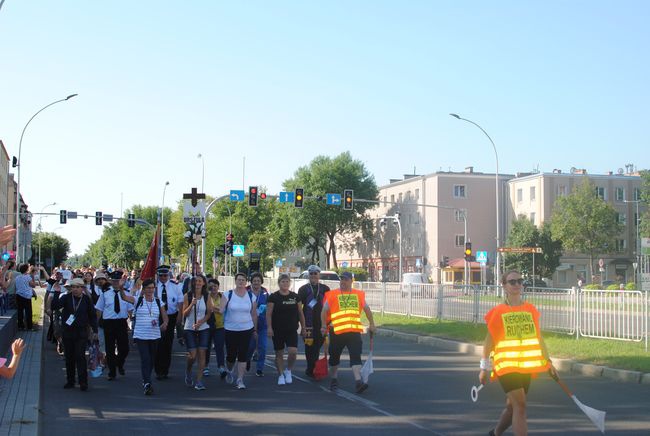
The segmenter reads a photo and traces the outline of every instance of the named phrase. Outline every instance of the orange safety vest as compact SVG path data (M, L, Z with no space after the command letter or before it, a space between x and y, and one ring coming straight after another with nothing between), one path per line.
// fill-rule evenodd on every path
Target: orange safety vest
M359 290L343 291L337 289L329 291L325 295L325 301L328 305L330 310L329 317L329 321L335 334L339 334L351 332L363 332L363 328L360 315L365 305L365 293Z
M510 306L506 304L498 304L486 314L485 319L487 326L495 345L493 352L493 369L497 376L513 373L525 373L532 374L546 371L551 366L542 353L541 336L539 326L539 312L532 304L525 302L518 306Z

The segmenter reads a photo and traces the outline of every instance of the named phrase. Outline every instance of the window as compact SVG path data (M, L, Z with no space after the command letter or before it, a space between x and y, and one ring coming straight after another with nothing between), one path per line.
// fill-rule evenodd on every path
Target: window
M391 194L391 203L394 204L395 202L395 195L393 194Z
M418 200L419 198L419 189L415 189L415 199Z
M398 201L400 204L403 200L403 194L401 193L399 193L398 197Z
M535 224L536 213L535 212L531 212L530 215L530 219L531 223Z
M415 224L419 224L420 222L419 213L416 212L414 215L414 222Z
M617 222L623 225L626 225L626 213L619 213L621 212L617 213Z
M559 197L566 196L567 194L567 192L566 185L558 185L557 188L557 196Z
M624 239L617 239L616 242L616 251L619 252L624 252L626 248L626 240Z
M615 191L615 200L618 202L623 202L625 199L625 189L621 187L617 187Z
M411 199L411 191L409 191L411 190L407 191L405 195L405 199L406 201L410 201Z
M462 234L460 235L455 235L455 246L458 247L464 247L465 241L464 235Z
M535 201L536 197L535 187L533 186L531 187L530 188L530 202Z
M558 283L561 284L566 284L567 282L567 272L565 271L558 271L557 274Z
M453 190L454 188L453 194L454 198L466 198L466 186L464 185L454 185Z
M641 197L641 192L639 188L634 188L634 199L635 201L639 201Z
M455 220L458 222L463 222L465 217L466 211L465 209L456 209L455 212Z
M517 202L520 203L523 201L523 189L519 188L518 190L517 188Z
M387 204L387 196L384 196L383 198L384 206L388 205Z
M396 243L395 244L395 239L392 239L392 249L395 249Z
M597 187L595 188L596 196L602 200L606 200L605 195L605 188L603 187Z
M421 237L418 237L416 240L416 244L415 248L418 249L422 248L421 247Z

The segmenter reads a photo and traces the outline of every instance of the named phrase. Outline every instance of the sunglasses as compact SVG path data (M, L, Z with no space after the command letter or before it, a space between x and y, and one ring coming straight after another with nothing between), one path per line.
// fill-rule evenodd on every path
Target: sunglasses
M513 279L507 280L507 283L512 286L518 285L522 285L524 281L522 278L518 278L520 279Z
M309 275L317 275L320 273L316 272L310 272Z

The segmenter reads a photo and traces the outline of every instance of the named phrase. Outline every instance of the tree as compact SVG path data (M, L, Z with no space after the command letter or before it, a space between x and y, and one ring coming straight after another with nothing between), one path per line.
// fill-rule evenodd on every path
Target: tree
M344 210L342 206L329 206L324 200L326 193L342 193L346 189L353 189L355 199L377 200L378 189L374 179L361 161L353 159L348 151L333 158L318 155L309 165L299 168L291 179L286 180L283 185L286 191L292 191L296 188L304 188L305 198L303 209L290 207L286 214L287 222L292 236L291 242L294 247L309 247L314 260L319 247L325 248L328 268L337 264L336 253L336 237L347 237L372 227L364 224L370 219L366 212L375 207L375 203L355 202L353 210Z
M68 240L54 233L44 232L36 232L32 240L32 248L33 258L30 263L36 263L39 259L39 242L40 240L41 257L41 261L51 269L55 266L67 260L70 248L70 244Z
M648 207L650 204L650 170L644 170L640 172L641 178L640 204L638 205L641 207L645 205L646 209L645 213L641 213L640 233L642 237L650 237L650 208Z
M591 277L594 277L594 260L598 254L606 254L614 252L616 247L615 239L624 229L617 219L617 213L613 206L597 196L595 185L586 178L583 183L576 186L570 195L558 198L553 210L552 217L551 231L553 238L562 241L563 247L573 252L588 254Z
M559 265L562 254L562 246L561 242L552 238L549 224L544 223L540 230L524 215L520 215L517 219L513 221L511 231L507 238L507 246L512 247L538 247L542 248L542 254L535 254L535 270L533 273L533 254L507 254L505 259L506 269L515 269L521 271L527 271L539 277L551 278L553 274Z

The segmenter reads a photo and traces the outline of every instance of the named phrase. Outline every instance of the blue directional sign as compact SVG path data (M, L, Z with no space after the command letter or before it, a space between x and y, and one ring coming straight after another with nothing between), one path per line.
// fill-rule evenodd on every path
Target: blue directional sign
M476 254L476 261L480 263L487 263L488 259L487 251L477 251Z
M276 267L282 267L283 263L282 259L278 259L276 262Z
M279 202L282 203L293 203L294 201L295 193L293 192L286 192L284 191L279 193Z
M244 201L245 197L245 191L243 190L231 190L230 193L230 200L233 201Z
M340 206L341 204L341 194L329 193L327 195L326 193L327 199L327 204L330 205L335 205Z

